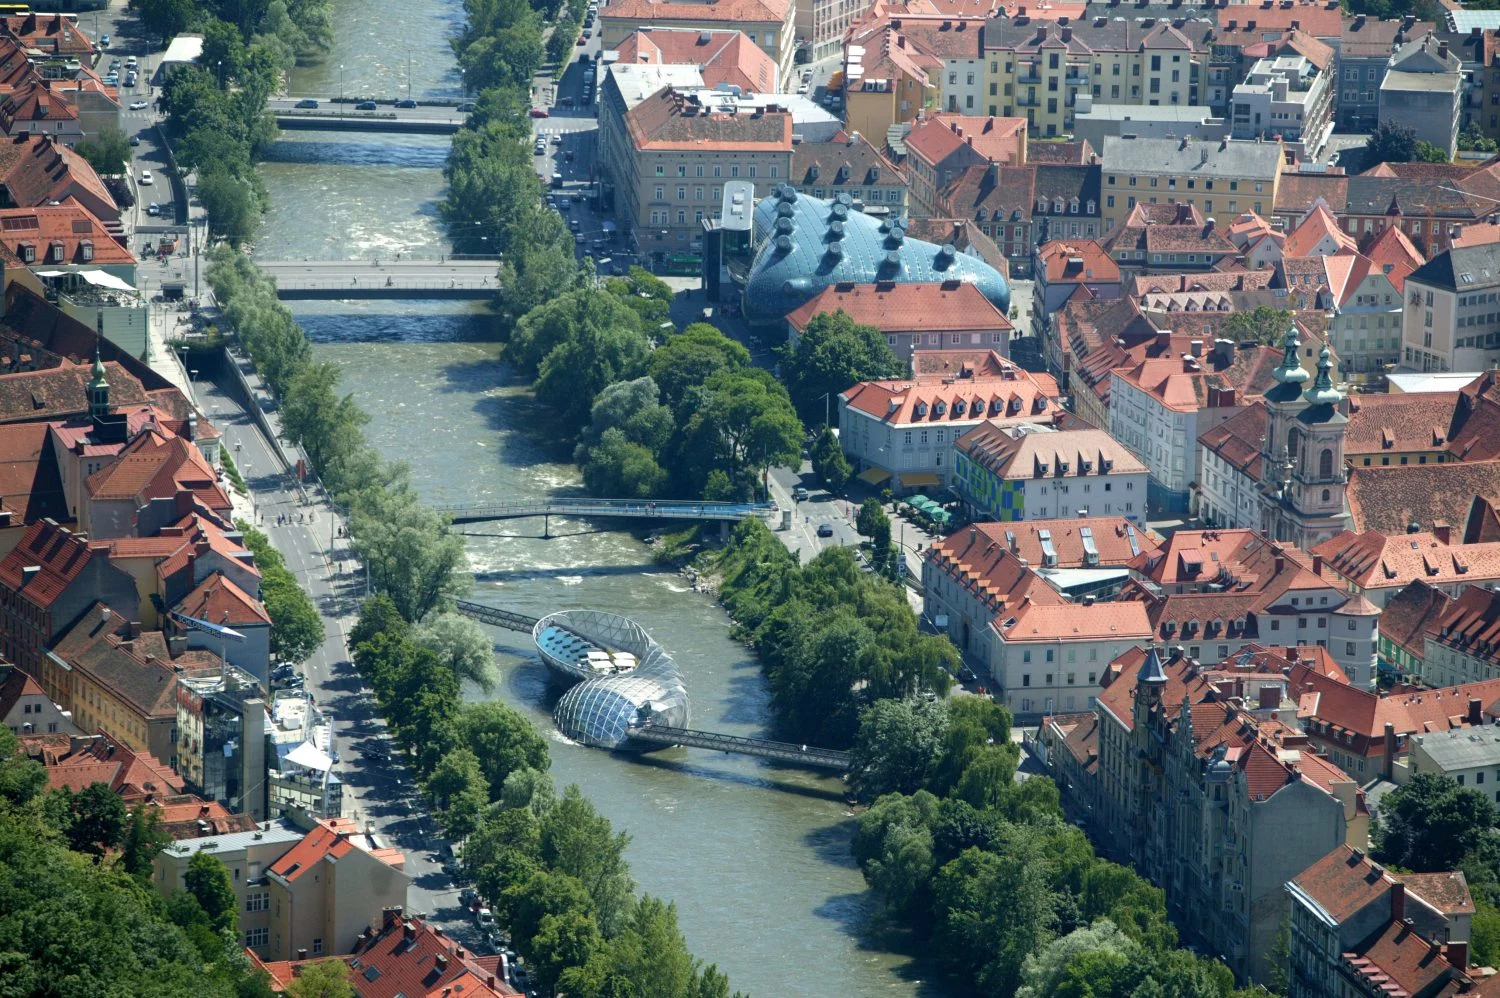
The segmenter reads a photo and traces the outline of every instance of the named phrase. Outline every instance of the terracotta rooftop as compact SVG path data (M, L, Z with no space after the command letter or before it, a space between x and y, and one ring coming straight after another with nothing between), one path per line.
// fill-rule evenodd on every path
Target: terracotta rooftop
M106 619L103 604L96 604L53 645L52 654L76 670L87 674L130 704L144 721L176 716L176 675L168 660L157 657L146 658L127 635L129 624L116 615Z
M70 742L70 751L64 756L44 760L50 787L55 788L67 787L75 791L84 789L95 782L104 783L128 804L143 800L155 800L183 794L184 782L167 764L144 752L136 751L106 735L101 734L83 740L81 746Z
M994 626L1007 642L1041 642L1119 640L1150 641L1153 630L1144 605L1133 602L1099 602L1079 604L1055 604L1030 601L1023 598L1020 604L1004 614L997 615Z
M1232 3L1217 9L1219 27L1228 29L1253 23L1253 30L1263 32L1271 30L1289 30L1295 21L1300 29L1318 38L1341 37L1343 26L1338 5L1312 0L1300 0L1294 4Z
M1053 240L1043 245L1038 252L1042 272L1047 283L1074 282L1116 283L1120 281L1120 268L1098 242L1091 240Z
M48 445L49 427L42 422L0 426L0 510L12 511L18 519L12 521L14 525L50 518L64 523L73 518L68 509L55 456Z
M0 238L22 262L34 265L134 265L138 262L131 252L114 239L103 223L74 199L70 198L62 204L0 210Z
M1227 364L1223 358L1208 350L1192 364L1180 358L1167 356L1139 361L1132 367L1115 369L1114 374L1153 398L1168 409L1185 412L1194 411L1211 404L1210 390L1224 391L1233 390L1239 398L1261 394L1273 383L1272 372L1281 359L1282 352L1264 345L1237 351Z
M1472 915L1477 911L1463 871L1448 871L1427 873L1404 873L1399 875L1401 880L1406 886L1408 894L1417 897L1440 914L1449 915Z
M361 849L399 869L405 863L401 854L377 846L374 839L361 830L360 823L352 818L320 818L316 827L309 831L300 842L278 859L268 868L268 872L290 881L296 880L323 861L334 862L355 849Z
M718 23L729 25L748 23L781 25L789 18L792 6L790 0L715 0L694 3L671 0L611 0L599 13L604 21L637 22L648 25Z
M1083 478L1092 475L1145 474L1149 469L1127 448L1101 429L1082 429L1048 432L1032 432L987 422L967 431L953 448L1003 480Z
M899 169L866 139L857 133L850 135L840 132L829 142L800 142L793 149L791 182L803 187L862 188L880 185L905 185L906 179Z
M881 282L870 284L843 282L831 285L787 316L787 321L800 333L817 314L842 311L858 324L872 326L884 333L971 331L985 333L1010 330L1012 326L1008 318L993 305L975 285L955 280L936 283L907 283Z
M1393 643L1420 660L1425 657L1425 638L1436 633L1438 621L1451 598L1419 578L1388 599L1382 611L1379 622L1380 637Z
M1263 400L1256 400L1235 414L1199 436L1198 443L1241 473L1258 482L1262 473L1261 447L1264 441L1268 419L1268 410Z
M1341 844L1330 853L1295 877L1292 883L1319 906L1335 922L1341 924L1369 906L1386 899L1396 878L1370 859L1365 853Z
M210 574L172 609L191 617L233 627L269 625L271 621L262 603L216 571Z
M5 16L0 31L17 39L27 48L51 55L92 56L94 44L77 23L77 15L31 12Z
M4 374L0 374L0 423L29 422L60 419L84 413L88 410L86 386L91 374L91 365L64 362L61 366ZM112 403L118 405L137 405L148 401L144 387L118 364L106 361L105 366L110 386Z
M1020 418L1037 422L1050 422L1062 411L1049 389L1023 370L1005 361L1002 376L944 377L926 375L910 379L861 382L839 395L850 408L895 425L927 424L934 425L955 422L976 422L985 418Z
M919 120L903 140L909 152L931 164L942 163L959 150L967 147L985 161L1002 165L1021 165L1025 161L1026 118L984 117L939 112ZM976 44L979 32L973 33Z
M184 490L191 492L204 506L224 516L230 515L231 504L227 494L219 483L217 471L210 465L195 445L179 437L150 432L141 434L124 449L117 460L88 477L84 486L92 501L131 500L139 506L150 500L168 498Z
M702 107L690 96L666 87L629 109L625 115L625 125L635 150L751 153L756 152L792 152L792 115L784 110L753 114L729 114ZM674 9L700 6L674 3L660 5Z
M1334 215L1322 204L1316 204L1307 215L1287 236L1283 246L1283 256L1292 259L1307 258L1316 255L1328 255L1344 250L1357 252L1357 244L1354 237L1343 231Z
M925 557L936 569L948 575L983 601L994 614L993 621L998 624L1008 618L1013 610L1024 602L1071 606L1060 594L1030 569L1023 558L1010 550L1002 538L997 540L992 532L980 533L977 527L955 533L928 548Z
M65 592L95 557L107 557L108 545L84 540L49 519L30 525L18 543L0 562L0 585L33 604L44 608L49 607Z
M1431 531L1390 535L1371 529L1359 534L1347 530L1313 548L1314 553L1322 556L1324 564L1362 590L1401 588L1418 579L1436 587L1500 579L1500 542L1463 544L1455 531L1445 528L1436 532Z
M740 87L747 92L772 93L776 91L778 74L775 59L737 30L701 31L695 28L672 28L645 26L628 35L616 49L620 64L693 65L698 67L706 87L714 88L722 84Z
M1365 986L1385 994L1420 996L1430 998L1460 993L1457 979L1459 973L1442 955L1441 948L1421 936L1412 927L1393 920L1384 930L1361 948L1343 954L1344 962L1364 981Z
M112 220L118 218L120 210L96 173L83 157L72 149L43 136L22 137L19 133L0 143L0 184L9 192L10 204L19 207L35 207L75 197L95 211Z
M1455 524L1464 522L1474 496L1500 497L1500 460L1383 467L1354 467L1349 470L1347 492L1353 531L1374 530L1393 535L1405 534L1410 524L1429 525L1435 522Z

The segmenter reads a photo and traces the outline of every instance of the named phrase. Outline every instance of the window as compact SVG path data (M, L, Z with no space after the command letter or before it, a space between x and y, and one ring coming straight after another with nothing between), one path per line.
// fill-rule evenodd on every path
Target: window
M253 929L247 931L245 935L245 945L250 948L264 947L268 944L269 934L269 927L261 927Z
M1030 687L1031 678L1030 674L1022 674L1022 680L1021 685L1024 687Z
M269 910L269 898L270 896L268 892L247 894L245 908L246 912L260 912Z
M312 954L315 955L320 955L324 953L323 939L320 937L313 939Z
M665 175L665 166L660 164L655 166L655 176L661 177Z
M1023 664L1024 663L1030 664L1031 660L1031 650L1023 650L1022 657Z

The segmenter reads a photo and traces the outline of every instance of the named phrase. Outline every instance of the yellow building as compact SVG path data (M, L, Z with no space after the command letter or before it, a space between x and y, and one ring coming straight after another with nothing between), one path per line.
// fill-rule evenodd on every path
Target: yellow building
M991 115L1026 117L1035 136L1056 136L1072 133L1074 112L1080 104L1118 104L1142 106L1197 105L1203 100L1203 77L1215 25L1211 20L1192 18L1163 19L1102 16L1068 23L1068 19L1041 20L1023 15L990 22L985 31L984 54L988 76L984 111Z
M1103 213L1106 232L1121 224L1137 203L1190 204L1206 218L1226 218L1245 212L1263 213L1274 206L1284 158L1281 143L1252 140L1205 141L1106 136L1101 154Z
M647 27L685 28L703 31L739 31L777 62L780 89L787 92L795 73L796 31L794 21L794 4L789 0L708 0L704 2L663 2L659 0L611 0L599 10L601 39L604 50L616 49L633 32Z

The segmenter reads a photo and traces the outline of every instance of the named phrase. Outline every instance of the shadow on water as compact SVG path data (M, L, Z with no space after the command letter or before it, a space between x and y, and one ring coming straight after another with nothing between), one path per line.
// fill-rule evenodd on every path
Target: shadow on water
M831 895L813 911L816 916L834 924L863 951L904 954L907 958L905 962L891 966L889 971L914 988L910 993L917 998L945 998L961 992L945 976L941 968L933 958L923 955L926 942L918 937L907 926L894 922L880 911L878 899L869 891Z
M690 753L712 754L709 750L675 748L662 751L675 754L669 759L658 753L647 754L623 752L610 753L612 758L635 765L745 786L774 790L819 801L838 801L842 799L838 792L800 784L767 778L761 775L744 773L710 767L684 758Z
M521 569L476 571L472 574L477 582L516 582L536 579L581 576L585 578L610 576L637 575L659 570L657 565L649 563L641 564L581 566L575 565L551 568L525 568ZM607 532L586 530L563 535L554 531L554 537ZM501 535L487 534L483 535L463 534L466 536L509 537L526 538L530 535Z
M764 680L757 665L754 672L746 672L730 677L723 705L724 709L719 714L719 723L737 725L758 725L764 723L767 715L767 698Z

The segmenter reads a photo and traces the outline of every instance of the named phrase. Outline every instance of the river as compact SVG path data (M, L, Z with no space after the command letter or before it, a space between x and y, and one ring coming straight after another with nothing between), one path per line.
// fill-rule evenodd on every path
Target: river
M907 958L884 951L861 935L873 902L848 854L849 819L840 781L751 759L676 748L644 758L619 757L568 743L554 732L545 672L524 635L495 631L501 678L494 695L524 711L552 740L553 775L560 787L575 782L631 841L627 854L640 889L676 902L683 931L695 955L724 969L735 987L753 994L880 996L938 993L918 980ZM371 417L367 435L382 455L408 460L421 493L434 501L537 498L578 484L577 470L528 432L534 409L523 387L499 361L492 323L479 308L439 303L297 303L292 306L314 344L315 356L338 365L345 383ZM627 534L556 523L560 537L539 539L540 523L522 522L466 527L477 600L536 616L564 607L593 607L639 620L681 665L692 698L694 726L736 734L764 735L768 714L766 688L752 655L729 638L729 621L712 601L651 564L649 548ZM447 142L443 137L288 132L260 168L273 205L256 250L264 259L392 257L396 252L428 256L448 251L436 214ZM390 94L405 88L408 54L416 97L458 93L447 37L462 23L457 0L372 5L336 0L337 45L326 63L294 73L293 93L336 93L342 63L345 92Z

